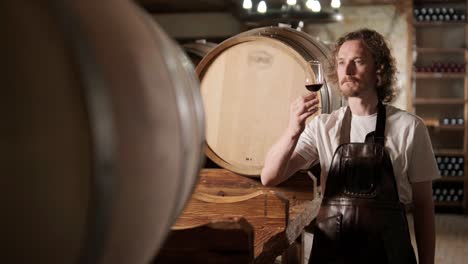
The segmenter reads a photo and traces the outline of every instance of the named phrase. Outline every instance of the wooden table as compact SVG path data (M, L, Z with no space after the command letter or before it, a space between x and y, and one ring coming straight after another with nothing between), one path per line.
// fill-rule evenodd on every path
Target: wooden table
M173 227L172 232L194 228L209 224L224 218L244 218L253 228L253 259L248 262L259 263L273 263L275 258L280 255L302 234L303 230L317 215L321 200L316 197L316 186L310 177L304 173L298 173L282 184L276 187L266 187L262 185L259 178L250 178L242 176L224 169L203 169L200 173L199 181L193 194L185 209Z

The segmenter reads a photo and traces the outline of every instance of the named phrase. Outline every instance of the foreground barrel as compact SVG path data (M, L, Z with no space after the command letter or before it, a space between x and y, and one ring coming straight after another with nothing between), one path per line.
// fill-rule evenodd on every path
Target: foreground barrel
M2 180L0 195L2 203L0 258L5 263L149 263L189 197L195 183L201 161L204 138L204 120L198 82L190 62L178 46L142 11L130 1L120 0L89 1L23 1L7 0L0 3L0 34L7 37L0 42L2 57L2 128L0 134L2 141L0 152Z
M221 43L208 53L196 68L197 73L200 79L202 96L204 103L207 124L206 145L205 153L209 158L222 167L241 174L255 176L260 174L267 151L286 129L289 117L289 107L291 102L301 95L307 93L304 84L305 76L314 74L307 66L307 60L320 60L327 69L330 59L330 49L317 40L302 32L287 28L267 27L244 32ZM320 91L321 111L327 113L341 106L341 98L336 88L326 83Z

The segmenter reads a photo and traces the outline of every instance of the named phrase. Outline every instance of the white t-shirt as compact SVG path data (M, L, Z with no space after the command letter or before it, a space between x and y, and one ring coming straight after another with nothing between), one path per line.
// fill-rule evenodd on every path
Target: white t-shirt
M392 163L398 189L400 201L405 204L411 203L412 199L412 194L411 183L427 181L431 181L440 177L427 128L419 117L411 114L389 105L386 105L385 147L389 154ZM325 181L335 151L338 146L342 119L343 119L346 107L342 107L330 114L322 114L313 119L306 127L299 139L295 151L308 161L306 168L319 162L321 166L321 178ZM367 116L352 116L350 139L351 142L364 142L367 134L375 130L377 114Z

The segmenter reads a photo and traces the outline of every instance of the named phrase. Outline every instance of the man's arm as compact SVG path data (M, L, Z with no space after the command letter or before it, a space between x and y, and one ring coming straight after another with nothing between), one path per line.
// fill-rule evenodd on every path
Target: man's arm
M297 143L297 139L293 139L286 134L281 137L281 139L271 148L266 157L265 164L262 170L261 175L261 180L263 185L270 186L274 186L286 180L297 171L303 167L307 162L303 157L293 151Z
M318 111L318 100L316 97L316 93L311 93L296 100L290 105L290 115L288 127L284 133L276 143L272 147L266 155L264 166L261 173L261 180L264 185L273 186L278 184L290 177L293 173L297 171L305 165L307 161L303 157L296 153L294 151L300 135L305 130L305 120Z
M432 195L432 181L425 181L412 184L414 212L414 227L417 245L419 264L433 264L435 256L435 226L434 207Z

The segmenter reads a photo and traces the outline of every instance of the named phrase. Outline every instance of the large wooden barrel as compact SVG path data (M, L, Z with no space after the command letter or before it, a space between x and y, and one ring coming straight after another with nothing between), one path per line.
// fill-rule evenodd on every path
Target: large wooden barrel
M217 44L212 42L208 42L205 40L198 40L200 41L191 42L183 44L182 46L184 50L192 62L195 67L196 67L206 54L208 54Z
M197 73L201 82L201 89L205 110L207 127L206 138L206 155L220 166L237 173L253 176L258 176L262 169L267 151L285 130L289 119L289 107L291 102L301 95L307 93L304 84L305 76L314 74L307 64L308 60L319 60L324 64L324 68L328 67L331 55L328 47L308 34L287 28L267 27L248 31L235 36L221 43L206 55L196 68ZM320 91L321 111L327 113L341 106L341 97L338 90L326 82Z
M2 180L0 195L2 202L0 257L3 263L150 263L194 188L203 155L204 134L204 117L198 79L190 62L179 47L132 1L123 0L37 1L5 0L0 3L0 34L4 37L0 43L2 74L2 94L0 101L2 115L1 144L0 152Z

